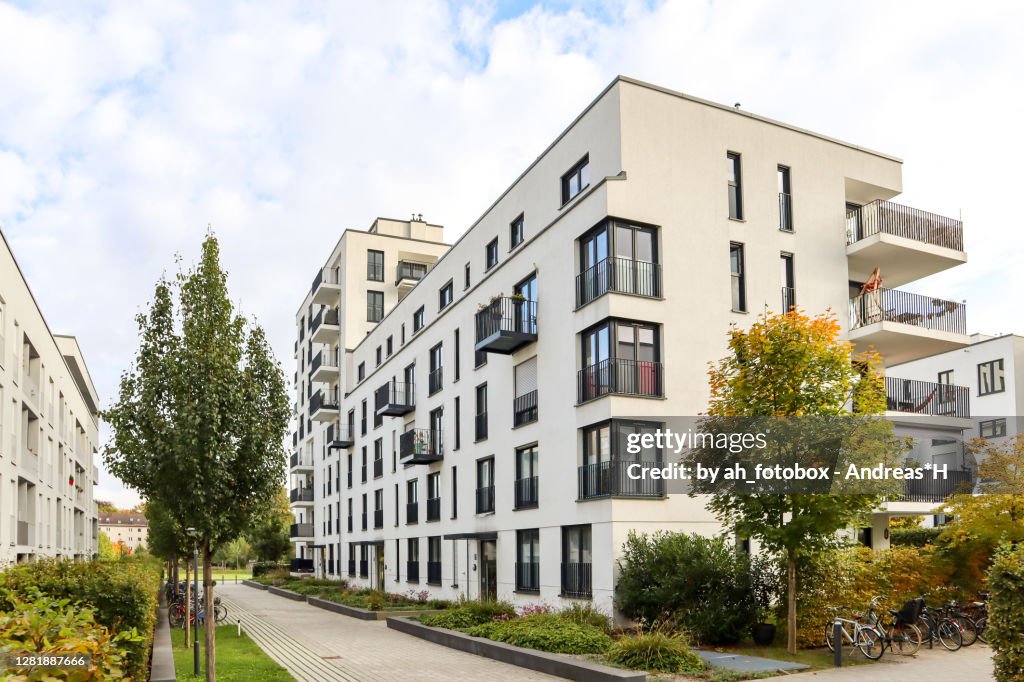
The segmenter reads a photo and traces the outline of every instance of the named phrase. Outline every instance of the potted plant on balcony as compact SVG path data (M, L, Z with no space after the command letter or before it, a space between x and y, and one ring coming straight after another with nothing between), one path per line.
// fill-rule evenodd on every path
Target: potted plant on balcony
M776 635L776 624L766 622L772 608L777 602L781 593L781 582L779 569L771 555L762 552L751 558L750 567L751 590L756 610L756 616L755 623L752 628L752 639L757 646L769 646L774 642Z

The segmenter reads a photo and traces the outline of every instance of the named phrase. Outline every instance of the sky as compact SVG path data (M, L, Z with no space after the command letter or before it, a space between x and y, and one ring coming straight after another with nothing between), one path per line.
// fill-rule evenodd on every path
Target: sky
M135 314L144 308L161 273L176 273L175 254L194 262L208 225L218 234L235 302L265 327L288 376L292 374L293 315L320 264L346 227L366 229L377 216L404 218L415 212L445 227L445 240L454 241L616 75L622 74L800 126L905 159L901 203L964 220L968 264L905 288L967 302L969 332L1024 333L1024 309L1016 304L1024 287L1024 242L1019 211L997 203L1018 195L1024 112L1024 5L1014 1L958 2L793 0L689 2L507 2L421 0L358 2L179 2L172 0L109 1L0 3L0 223L53 331L76 335L105 406L136 351ZM95 496L127 507L138 498L97 465L102 477Z

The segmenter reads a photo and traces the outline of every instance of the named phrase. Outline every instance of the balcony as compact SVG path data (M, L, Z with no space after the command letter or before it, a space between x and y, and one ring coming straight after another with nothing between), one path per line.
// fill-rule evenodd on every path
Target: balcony
M328 449L344 449L351 448L354 443L353 437L348 426L341 426L339 422L334 422L328 426L326 440Z
M661 362L640 361L625 359L610 358L578 371L578 402L582 403L611 394L642 397L660 397L664 396L663 379L663 367Z
M886 365L899 364L914 359L961 348L967 345L965 304L892 289L880 289L859 295L850 301L850 340L859 350L872 347L882 355Z
M340 294L341 290L339 272L338 268L324 268L319 271L313 281L311 290L312 302L320 305L336 304L340 299Z
M332 341L336 341L340 338L339 313L337 308L327 307L321 309L310 321L311 338L314 343L329 343Z
M970 391L968 387L950 385L885 376L887 411L918 415L953 417L965 419L970 418Z
M518 510L523 509L534 508L538 506L538 500L539 484L538 477L534 476L517 479L514 483L514 508Z
M314 536L314 528L312 523L297 523L290 526L290 538L293 540L301 539L306 540L312 540Z
M440 585L442 581L442 566L441 561L427 561L427 584Z
M414 287L418 281L424 277L429 268L428 264L411 261L399 260L396 269L396 279L395 284L401 293L406 293Z
M392 381L378 388L375 392L375 414L385 416L401 416L412 412L415 408L415 385L411 383L396 382Z
M406 524L418 524L418 503L414 502L406 503Z
M408 582L419 582L419 560L410 560L406 562L406 573Z
M321 350L313 357L310 367L310 376L312 381L317 382L336 382L339 377L339 368L337 359L332 351Z
M384 522L384 509L378 509L374 511L374 522L373 529L379 529L383 528Z
M539 579L539 563L535 561L531 562L516 562L516 591L521 592L539 592L540 588Z
M312 487L291 488L290 495L290 502L297 506L311 506L314 501L314 491Z
M427 464L439 461L443 458L443 445L442 432L429 429L417 428L412 429L400 435L399 450L400 461L404 464Z
M613 460L584 465L578 468L578 499L583 500L612 497L660 499L664 497L664 481L660 479L643 478L635 479L628 477L628 467L635 462Z
M879 267L887 283L893 286L898 286L967 262L963 247L963 230L961 221L945 217L886 201L879 200L847 212L847 253L850 280L865 281L875 267Z
M440 521L441 515L441 498L428 498L426 502L426 522L433 522Z
M976 481L975 472L970 470L956 470L950 469L944 479L934 479L926 472L922 479L906 480L904 484L904 494L893 501L908 502L942 503L949 495L955 493L969 494L973 492Z
M565 562L561 564L561 596L575 598L584 598L588 599L592 597L592 564L588 562L573 563Z
M513 411L513 426L518 427L538 420L538 392L535 390L514 398Z
M660 298L662 294L662 276L660 264L617 257L610 257L602 260L576 276L576 307L580 308L599 297L610 292L627 294L651 298Z
M296 452L291 455L290 460L290 469L294 471L299 470L312 470L314 465L312 456L308 454Z
M310 396L309 409L309 414L312 420L320 422L329 422L333 421L337 418L339 410L339 405L337 389L335 389L326 393L322 390L318 390Z
M504 297L496 297L476 314L476 350L500 354L510 354L525 345L537 341L536 302L520 298Z
M489 513L493 513L495 508L494 505L494 485L476 488L476 514Z

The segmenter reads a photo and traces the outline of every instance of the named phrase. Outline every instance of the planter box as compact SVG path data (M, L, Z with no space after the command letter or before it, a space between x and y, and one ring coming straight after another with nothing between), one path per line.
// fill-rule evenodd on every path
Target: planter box
M270 586L266 589L271 593L295 601L305 601L306 596L286 589Z
M522 648L483 638L472 637L457 631L429 627L405 617L387 617L387 627L440 645L562 678L584 682L645 682L647 678L646 672L618 669L563 655Z
M384 610L374 611L358 607L351 606L307 595L307 601L310 605L344 615L362 620L384 620L393 616L401 616L406 617L439 613L443 610Z
M269 586L256 582L248 580L243 580L242 584L250 587L266 591Z

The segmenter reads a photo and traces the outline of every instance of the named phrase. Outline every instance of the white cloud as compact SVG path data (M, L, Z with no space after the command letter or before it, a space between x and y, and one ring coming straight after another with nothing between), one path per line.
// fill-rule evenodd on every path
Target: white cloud
M313 272L345 227L366 227L375 215L405 216L414 211L448 226L447 237L454 240L616 74L622 73L756 112L904 157L905 202L924 209L965 217L970 265L913 286L940 295L968 299L971 329L1024 332L1024 313L1006 307L1006 290L1024 290L1023 248L1010 199L1016 195L1016 160L1024 156L1018 125L1024 102L1019 82L1024 52L1017 34L1024 12L1015 2L961 3L696 2L544 3L512 16L502 3L392 2L252 3L125 2L22 7L0 4L0 218L51 324L79 336L101 395L110 397L135 345L132 315L148 300L154 279L173 268L174 252L193 258L208 222L220 233L233 293L265 326L290 372L292 315Z

